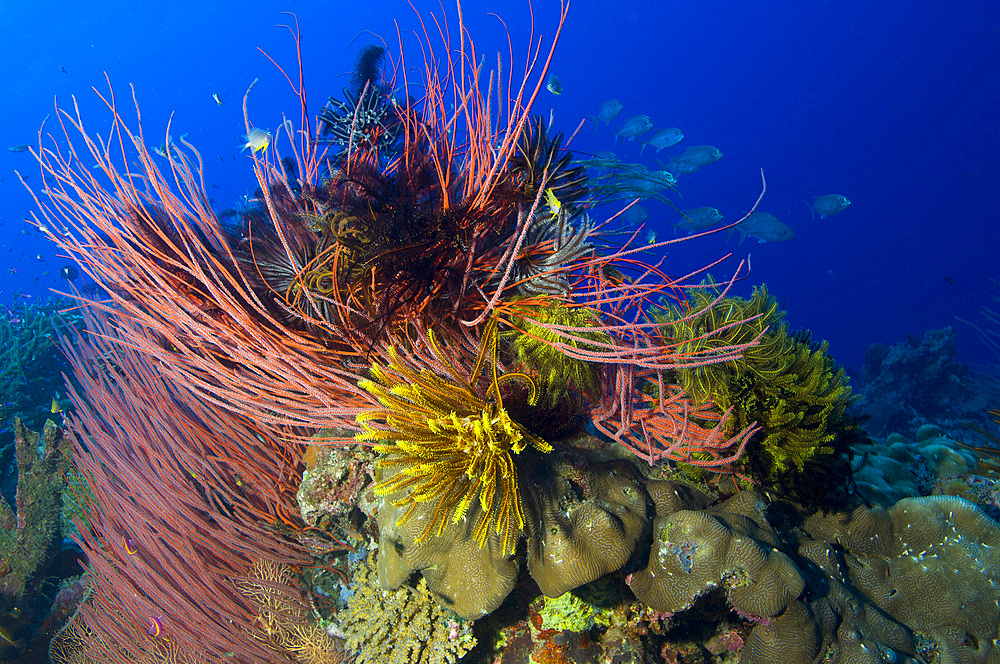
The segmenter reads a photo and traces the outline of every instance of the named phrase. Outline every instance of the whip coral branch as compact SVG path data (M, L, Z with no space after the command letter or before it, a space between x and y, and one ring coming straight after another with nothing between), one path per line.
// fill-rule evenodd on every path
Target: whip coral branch
M114 156L109 141L98 144L86 135L78 111L72 115L58 111L70 152L63 155L55 144L37 153L43 172L55 180L56 186L45 184L46 202L35 198L50 237L107 291L109 300L83 302L109 316L117 341L145 354L172 380L194 390L210 404L231 410L257 422L273 426L350 427L360 405L356 374L344 368L346 358L359 353L347 347L324 343L278 320L257 297L226 233L208 206L199 169L193 169L181 148L169 151L174 187L170 187L148 153L140 134L130 133L110 96L106 100L114 118L112 133L119 141ZM114 159L129 159L125 144L132 146L142 171L122 174L114 165ZM104 185L83 164L95 160L110 184ZM85 153L77 153L70 127L85 144Z
M188 656L246 663L288 661L247 634L254 632L255 608L235 586L257 560L296 565L306 562L299 546L264 523L295 508L294 493L279 490L296 471L287 449L280 451L246 419L210 407L182 386L170 382L148 357L109 340L114 334L107 319L88 315L88 325L96 334L76 344L64 344L81 391L70 388L75 413L66 420L75 451L75 462L90 492L79 496L85 503L89 521L77 524L95 590L76 618L86 628L89 653L96 662L135 662L130 653L157 651L165 638Z

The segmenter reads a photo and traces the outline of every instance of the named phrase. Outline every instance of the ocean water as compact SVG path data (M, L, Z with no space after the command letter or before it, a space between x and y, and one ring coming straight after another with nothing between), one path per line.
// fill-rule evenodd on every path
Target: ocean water
M687 137L675 147L639 155L639 143L615 144L614 129L585 124L571 145L583 154L613 149L620 159L654 167L688 145L711 144L723 150L724 159L680 180L678 207L714 206L731 222L748 212L761 190L761 169L768 189L759 209L776 215L796 233L784 243L727 242L724 234L670 247L665 269L678 275L730 252L734 258L712 272L715 277L731 275L738 259L749 258L753 273L737 289L766 282L797 327L809 327L843 364L857 369L868 343L894 343L926 329L958 324L960 357L971 362L989 359L973 334L953 318L974 318L996 288L1000 226L997 214L1000 142L1000 7L990 2L640 2L576 2L571 8L552 67L564 85L560 96L543 91L534 107L568 135L606 99L617 98L625 105L614 125L635 114L648 114L657 128L679 126ZM303 34L303 61L311 113L346 86L359 47L383 38L393 52L403 43L411 74L421 65L412 32L421 26L408 2L335 3L301 2L124 3L0 3L0 79L5 87L0 112L0 148L35 143L43 118L55 129L54 99L69 110L75 97L87 128L99 133L109 126L109 112L92 88L107 95L109 80L126 117L133 116L130 86L136 91L148 144L163 144L169 120L174 137L184 134L202 153L216 209L229 208L254 189L249 158L239 150L244 127L240 100L252 80L259 79L247 102L252 124L271 128L300 115L290 85L262 50L294 76L297 62L283 11L296 12ZM40 234L23 223L35 206L14 171L37 187L40 177L29 153L0 149L0 303L10 306L16 292L38 297L61 285L57 268L66 263ZM491 63L510 37L516 60L523 63L533 16L536 36L553 37L556 2L504 3L465 2L464 16L480 54ZM845 212L822 220L812 218L807 204L815 195L842 193L853 202ZM662 239L672 235L677 214L662 204L649 204L648 226ZM417 2L420 12L441 11L437 3Z

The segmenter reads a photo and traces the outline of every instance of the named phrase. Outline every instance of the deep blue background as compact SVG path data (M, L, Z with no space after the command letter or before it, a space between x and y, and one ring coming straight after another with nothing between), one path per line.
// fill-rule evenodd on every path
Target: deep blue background
M729 2L586 2L575 0L554 65L566 89L559 97L544 92L536 107L569 133L606 98L619 98L626 106L620 118L647 113L658 127L679 126L688 138L659 157L681 152L686 145L716 144L725 159L681 180L682 208L711 204L732 221L745 213L759 192L762 167L769 187L762 207L793 227L797 237L783 244L735 243L720 235L671 247L667 267L679 274L729 251L752 256L753 274L740 288L765 281L789 312L792 325L810 327L846 365L857 367L869 342L898 342L906 335L976 317L1000 277L997 202L1000 197L1000 2L835 1ZM257 126L276 128L284 113L297 122L297 102L280 73L256 48L261 46L292 73L296 67L291 38L274 24L290 20L279 12L296 11L304 33L306 77L313 111L345 85L358 48L380 33L395 51L397 21L414 64L416 15L406 2L299 2L50 3L0 3L0 181L0 303L11 304L14 291L38 296L59 285L58 268L64 262L37 232L21 233L33 203L12 172L31 173L30 185L40 184L30 153L9 153L7 146L32 142L56 95L66 108L76 94L89 129L106 132L110 114L89 87L107 90L106 71L123 105L134 83L150 145L160 144L172 112L175 136L184 133L202 152L216 208L229 207L255 187L247 158L237 151L244 130L239 100L252 79L261 78L250 98L250 116ZM499 12L511 31L517 62L523 63L530 18L527 2L465 2L465 17L487 62L506 49L504 27L489 12ZM613 130L586 125L573 145L581 151L616 150L624 160L639 160L638 144L614 145ZM812 219L805 202L824 193L843 193L854 202L846 212L823 220ZM551 38L558 7L554 0L535 0L535 32ZM662 238L671 236L676 215L664 206L650 204L650 221ZM962 358L987 359L973 333L960 330ZM427 17L440 6L422 1L416 6ZM217 107L212 92L223 94L226 105ZM728 276L736 262L714 273ZM641 159L655 168L654 154ZM444 0L452 20L456 8Z

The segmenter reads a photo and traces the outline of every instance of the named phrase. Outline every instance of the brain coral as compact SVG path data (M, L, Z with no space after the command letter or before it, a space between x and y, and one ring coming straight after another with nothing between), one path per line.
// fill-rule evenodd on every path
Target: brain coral
M879 610L913 632L913 649L928 659L944 662L983 662L1000 660L1000 590L996 587L1000 573L1000 526L967 500L949 495L903 499L887 510L858 508L848 517L814 516L803 525L804 529L838 543L852 553L844 556L843 575L845 585L856 588Z
M1000 572L1000 526L969 501L951 496L907 498L888 509L859 507L847 512L817 513L805 518L792 503L765 504L750 492L743 492L719 506L699 509L683 500L655 500L657 510L648 565L627 578L637 597L659 611L679 612L690 608L702 594L721 591L737 613L755 624L740 655L742 664L837 662L853 664L910 661L971 663L1000 661L1000 594L996 582Z
M778 542L763 513L763 506L751 492L742 492L718 509L699 510L682 510L657 518L653 525L654 541L647 567L631 575L628 582L638 598L658 611L677 613L692 607L697 598L713 588L726 587L733 606L746 614L762 619L770 619L785 609L804 589L804 579L796 566L788 556L775 548Z
M521 487L526 513L527 567L545 595L554 597L626 566L640 543L648 540L651 503L638 474L629 463L613 462L592 467L576 466L566 461L551 464L540 455L518 469L524 476ZM478 618L498 608L515 584L520 567L519 556L505 554L503 543L494 532L482 548L474 538L475 505L456 523L449 522L439 536L420 538L434 510L433 503L418 503L409 518L399 521L402 508L386 500L379 512L380 540L378 566L380 583L387 588L399 588L415 571L420 571L437 600L468 620Z

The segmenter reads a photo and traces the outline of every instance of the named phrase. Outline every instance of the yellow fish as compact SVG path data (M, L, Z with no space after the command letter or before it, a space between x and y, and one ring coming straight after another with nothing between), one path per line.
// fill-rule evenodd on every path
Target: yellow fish
M53 397L51 406L50 411L51 414L55 414L63 412L63 409L55 397Z
M551 188L546 190L545 195L547 205L553 217L557 216L560 213L562 205Z

